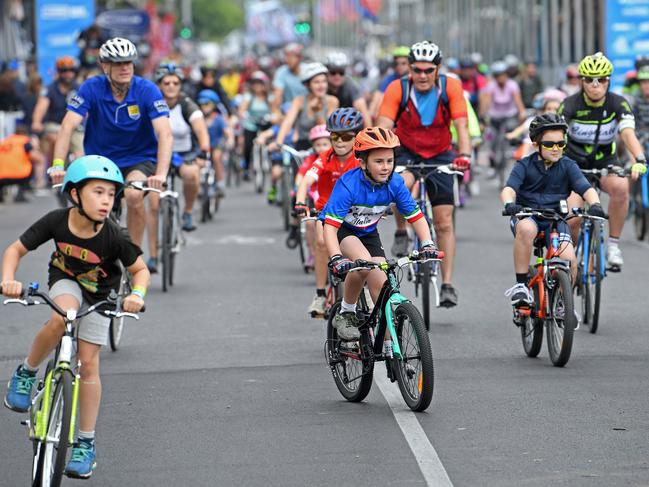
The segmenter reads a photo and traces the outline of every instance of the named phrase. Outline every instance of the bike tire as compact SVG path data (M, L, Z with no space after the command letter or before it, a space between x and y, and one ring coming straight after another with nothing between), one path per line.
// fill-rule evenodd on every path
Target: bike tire
M58 446L48 442L40 443L42 462L39 483L33 485L53 487L60 487L66 463L69 446L68 440L70 431L72 412L72 373L63 370L56 382L52 396L50 415L48 419L48 426L47 437L59 437Z
M179 220L180 212L177 201L174 201L173 204L170 208L170 215L169 217L171 222L169 242L170 242L169 265L168 280L168 284L170 287L174 285L175 267L175 263L177 251L179 244L180 232L181 224Z
M591 247L589 257L589 267L588 278L585 293L588 297L589 311L590 313L588 322L585 322L591 334L595 334L598 328L599 322L601 298L602 272L602 245L600 231L598 228L594 228L591 243Z
M282 177L282 205L281 205L284 230L288 232L290 225L290 190L291 186L289 182L289 176L286 172L286 167Z
M429 406L432 400L434 388L434 367L432 351L429 336L425 328L422 316L412 303L404 302L395 309L394 317L399 344L404 359L394 358L393 362L396 366L396 377L403 399L411 410L418 412L426 410ZM412 365L416 359L416 366Z
M308 274L309 270L306 264L306 257L309 251L307 245L306 238L306 234L303 234L301 230L298 233L298 249L300 260L301 266L304 272Z
M126 317L121 317L119 318L112 318L109 325L109 339L110 347L113 352L117 351L119 348L123 334ZM121 272L120 282L118 290L118 294L117 309L121 309L121 304L124 297L129 294L131 289L130 282L130 276L127 270L120 264Z
M562 269L553 269L551 278L554 282L552 288L548 290L548 298L550 301L550 310L548 318L546 319L547 329L547 342L549 355L554 366L563 367L568 361L570 357L572 348L575 325L574 306L571 282L569 271Z
M169 203L163 200L160 204L161 204L162 217L161 221L162 227L161 232L162 238L160 243L161 245L161 257L160 261L162 266L161 279L162 277L162 288L163 292L167 292L169 279L171 247L171 226L170 215L171 211L169 207Z
M424 262L419 264L420 275L421 279L422 314L422 315L426 331L430 331L430 299L431 277L431 262Z
M201 223L205 223L209 220L211 220L211 199L209 193L210 188L207 180L203 180L201 187L201 215L200 219Z
M42 483L42 479L44 459L45 456L40 453L44 451L44 442L34 439L32 442L33 449L32 472L32 487L41 487ZM30 420L31 428L36 429L36 411L40 411L42 407L42 396L37 405L37 409L30 409ZM50 371L54 368L55 364L54 359L50 359L47 363L43 379L45 381Z
M534 313L530 313L530 316L526 317L520 327L522 344L525 352L528 357L533 358L537 357L541 350L543 339L543 320L538 318L533 318ZM539 300L538 286L533 287L535 307L538 306ZM536 271L533 270L530 272L534 273Z
M327 321L327 341L325 345L325 353L326 359L337 387L342 396L349 402L360 402L366 398L370 391L372 385L373 369L374 364L372 363L368 372L362 374L362 364L361 360L348 357L346 360L341 358L339 351L340 341L338 338L336 329L333 326L333 320L340 307L340 301L337 301L331 309ZM350 376L356 380L346 381L345 378ZM333 363L331 362L342 360L341 362Z
M642 189L639 180L635 185L633 197L634 215L634 228L637 241L643 241L647 232L647 210L644 208L642 198Z

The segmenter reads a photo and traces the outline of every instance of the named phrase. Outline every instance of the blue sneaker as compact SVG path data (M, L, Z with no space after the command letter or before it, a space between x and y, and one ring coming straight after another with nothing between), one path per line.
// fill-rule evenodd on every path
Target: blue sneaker
M23 369L21 364L14 373L8 385L8 390L4 400L5 406L14 411L23 413L28 411L31 404L31 395L33 386L36 380L36 372L30 372Z
M86 479L90 478L96 466L96 455L94 442L91 442L80 438L78 443L74 444L71 455L71 458L65 469L65 473L68 477L73 478Z
M186 213L186 212L182 214L182 230L188 232L194 231L197 227L194 225L193 220L193 215L190 213Z

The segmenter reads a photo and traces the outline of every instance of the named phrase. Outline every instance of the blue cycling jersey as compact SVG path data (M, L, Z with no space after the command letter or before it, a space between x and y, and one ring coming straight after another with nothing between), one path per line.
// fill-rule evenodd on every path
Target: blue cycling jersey
M366 177L361 168L356 168L343 174L337 182L329 199L324 209L320 214L319 219L338 228L342 226L348 229L358 236L363 236L374 232L381 217L391 204L395 203L400 213L411 223L413 223L424 216L408 190L401 175L395 173L388 184L378 186L371 183Z
M158 87L150 81L135 75L128 92L123 102L117 102L113 96L108 79L104 76L95 76L85 81L75 96L70 99L67 109L87 118L84 141L85 154L98 154L109 158L121 168L127 168L142 162L157 160L157 140L151 121L159 117L169 115L169 109Z

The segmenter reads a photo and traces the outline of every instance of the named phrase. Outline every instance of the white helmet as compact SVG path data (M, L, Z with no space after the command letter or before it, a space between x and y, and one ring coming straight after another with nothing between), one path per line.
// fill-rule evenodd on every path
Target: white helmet
M346 54L342 52L331 52L327 57L325 63L328 69L345 69L349 64L349 60Z
M411 47L409 55L409 61L411 64L415 62L429 62L438 65L442 62L442 55L441 51L437 45L428 41L424 41L413 44Z
M99 53L99 58L101 62L122 62L135 61L138 57L137 51L135 45L129 40L124 38L116 37L105 42L101 47Z
M305 84L309 82L313 78L318 75L323 74L327 74L328 72L327 68L321 63L317 62L313 62L305 65L301 68L300 78L301 82Z
M495 62L491 64L490 68L491 74L495 76L507 72L507 65L505 62L501 61L495 61Z

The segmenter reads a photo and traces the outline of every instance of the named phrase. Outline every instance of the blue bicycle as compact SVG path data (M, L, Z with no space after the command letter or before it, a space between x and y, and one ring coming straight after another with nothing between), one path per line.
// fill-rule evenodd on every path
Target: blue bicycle
M649 222L649 172L643 175L633 186L632 207L633 205L634 225L636 237L639 241L643 241L648 232Z

